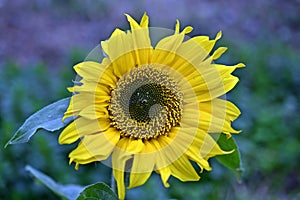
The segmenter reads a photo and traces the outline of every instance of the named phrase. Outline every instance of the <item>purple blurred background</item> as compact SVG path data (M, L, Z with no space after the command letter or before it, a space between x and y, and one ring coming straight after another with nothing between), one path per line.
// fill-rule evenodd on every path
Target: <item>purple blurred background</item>
M127 29L128 27L124 13L130 14L139 21L142 15L146 11L150 17L150 26L161 27L173 29L175 24L175 20L179 19L183 25L192 25L195 29L192 34L207 34L213 37L219 30L223 30L225 38L234 42L253 43L262 38L275 37L297 48L300 44L300 27L299 22L300 0L283 1L277 0L263 1L259 0L247 1L229 0L225 1L211 0L188 0L184 1L168 0L129 1L119 0L107 1L103 0L95 1L73 1L39 0L28 1L24 0L0 0L0 61L12 59L22 66L42 61L51 64L55 68L60 66L61 62L73 48L87 53L101 41L107 39L112 31L117 27Z

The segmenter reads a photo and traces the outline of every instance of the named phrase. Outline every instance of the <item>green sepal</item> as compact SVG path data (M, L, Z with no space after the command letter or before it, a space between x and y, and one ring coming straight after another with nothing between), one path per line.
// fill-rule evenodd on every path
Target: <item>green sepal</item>
M217 141L218 145L220 146L222 150L227 151L233 151L232 153L223 155L216 156L217 161L226 167L236 172L237 174L238 179L239 181L242 175L242 167L240 154L238 146L236 144L235 140L232 135L229 139L225 134L220 134L220 135Z

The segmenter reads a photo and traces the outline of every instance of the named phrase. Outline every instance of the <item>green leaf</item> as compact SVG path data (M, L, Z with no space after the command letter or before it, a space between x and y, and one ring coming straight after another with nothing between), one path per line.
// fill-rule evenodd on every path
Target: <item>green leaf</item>
M79 196L80 192L85 188L82 186L70 184L66 185L62 185L57 183L52 179L48 176L41 172L30 166L26 166L25 168L32 176L38 180L43 184L50 189L59 196L63 198L71 200L74 200Z
M217 142L221 148L222 150L229 151L233 150L235 151L229 154L223 155L221 155L216 157L219 162L226 167L230 169L235 171L237 174L239 180L242 174L242 168L241 164L240 153L235 141L233 137L227 138L225 134L221 134Z
M118 200L118 198L116 194L112 191L110 187L103 183L97 183L86 187L80 194L80 196L75 200Z
M62 128L68 124L69 120L66 120L63 124L62 120L64 113L66 110L69 104L70 98L67 98L60 100L47 106L38 111L29 117L8 142L5 146L5 147L11 144L16 144L28 142L32 136L36 133L38 129L44 129L48 131L54 131L58 130Z

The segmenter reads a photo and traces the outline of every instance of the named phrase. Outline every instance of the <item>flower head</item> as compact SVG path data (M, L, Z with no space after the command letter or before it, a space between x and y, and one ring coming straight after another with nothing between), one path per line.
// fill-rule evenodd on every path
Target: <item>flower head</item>
M73 116L75 120L64 129L59 138L60 144L69 144L81 139L78 147L69 154L70 163L75 162L77 169L79 164L85 164L96 161L102 161L111 156L111 164L118 188L118 193L120 200L125 198L124 172L130 172L129 188L135 187L145 183L153 171L160 174L163 184L169 188L168 180L171 175L183 181L197 181L200 177L193 167L190 161L197 163L202 170L212 170L207 160L213 156L231 153L222 150L210 134L223 133L230 137L230 133L240 133L231 127L231 122L239 116L240 112L236 106L225 99L224 95L236 85L238 78L230 74L237 68L244 67L242 63L232 66L213 63L227 50L223 46L211 53L216 41L222 36L220 31L215 38L211 40L206 36L196 36L189 39L185 36L193 30L189 25L180 32L180 25L178 20L173 34L161 39L155 45L150 35L160 32L166 33L165 29L148 28L148 17L145 13L139 24L128 15L126 15L132 30L126 32L119 29L114 31L109 39L101 43L105 56L101 62L87 61L77 64L74 68L81 78L80 83L69 89L73 94L65 118Z

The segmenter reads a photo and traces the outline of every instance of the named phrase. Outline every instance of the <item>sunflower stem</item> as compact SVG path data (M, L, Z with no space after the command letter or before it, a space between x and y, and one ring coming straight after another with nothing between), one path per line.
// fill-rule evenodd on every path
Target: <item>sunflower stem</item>
M112 170L111 177L111 188L114 193L116 193L116 184L115 179L113 173L113 172Z

